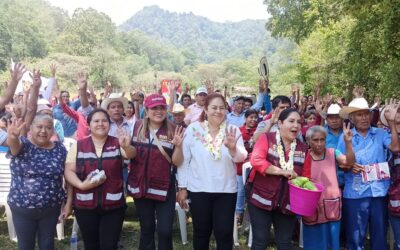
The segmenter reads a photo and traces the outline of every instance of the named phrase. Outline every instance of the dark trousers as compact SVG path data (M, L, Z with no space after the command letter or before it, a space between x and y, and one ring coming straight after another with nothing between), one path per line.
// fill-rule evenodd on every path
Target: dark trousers
M296 221L296 217L293 215L288 215L282 214L279 210L269 211L259 208L249 203L248 202L248 206L252 229L253 235L253 240L251 248L253 250L266 250L270 234L271 224L273 224L274 228L275 239L278 250L288 250L293 248L292 241L293 232L295 225Z
M217 244L217 250L232 250L233 246L233 232L235 209L237 193L216 193L194 192L189 192L189 197L191 201L190 206L193 222L193 228L194 232L193 239L193 246L194 250L205 250L209 249L209 242L211 234L213 231Z
M172 185L168 192L166 201L165 202L148 199L134 199L136 209L139 219L141 232L139 250L156 250L154 235L157 227L158 245L158 250L173 250L173 244L172 235L173 227L173 223L175 211L176 195L174 187Z
M54 239L56 228L57 223L60 212L61 206L54 207L41 209L35 209L12 207L10 206L11 211L14 225L17 236L18 242L18 250L33 250L35 247L35 239L37 235L39 250L54 250Z
M84 242L85 250L113 250L118 249L118 243L123 223L126 207L124 206L116 209L108 210L104 210L100 208L92 209L74 209L75 214L81 233Z
M343 224L346 231L346 245L347 249L352 250L364 249L365 240L368 227L369 225L369 233L371 237L370 242L370 250L388 250L387 238L388 218L388 202L387 197L365 197L367 198L353 199L343 199L343 211L345 219Z

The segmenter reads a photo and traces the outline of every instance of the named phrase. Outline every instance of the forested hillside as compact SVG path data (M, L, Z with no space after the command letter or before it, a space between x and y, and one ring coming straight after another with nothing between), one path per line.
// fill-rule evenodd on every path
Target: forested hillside
M48 73L48 66L54 61L58 66L60 88L71 88L77 71L85 71L89 73L91 83L99 90L107 80L112 81L116 91L144 88L152 92L155 85L163 78L179 78L193 87L201 85L207 80L213 81L217 87L227 86L254 86L252 91L256 91L258 76L257 70L259 58L266 53L270 59L272 78L276 86L291 83L280 72L288 67L293 67L295 61L287 54L294 51L295 44L283 39L272 39L265 28L265 21L249 20L237 23L218 23L190 14L169 13L154 6L145 8L120 27L116 26L108 16L93 9L78 9L70 16L63 10L50 5L43 0L1 0L0 6L0 81L7 79L10 59L23 62L31 68L40 68Z

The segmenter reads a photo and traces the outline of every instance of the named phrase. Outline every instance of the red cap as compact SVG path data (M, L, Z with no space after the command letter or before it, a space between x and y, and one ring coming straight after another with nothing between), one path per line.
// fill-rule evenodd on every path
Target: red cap
M154 94L147 96L144 102L144 106L147 108L152 108L158 106L167 106L166 99L165 100L164 96L157 94Z

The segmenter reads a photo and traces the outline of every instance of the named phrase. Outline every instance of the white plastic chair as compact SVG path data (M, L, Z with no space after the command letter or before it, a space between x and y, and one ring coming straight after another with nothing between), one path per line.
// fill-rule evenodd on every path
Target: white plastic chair
M185 245L188 243L187 236L186 216L186 211L179 206L178 202L176 202L175 210L176 210L178 217L179 224L181 236L182 244Z
M7 203L7 198L10 188L11 178L11 174L9 164L10 164L10 160L6 158L6 153L4 152L0 152L0 205L4 205L5 206L7 222L9 236L11 240L16 241L17 241L17 238L12 219L12 214L10 209Z

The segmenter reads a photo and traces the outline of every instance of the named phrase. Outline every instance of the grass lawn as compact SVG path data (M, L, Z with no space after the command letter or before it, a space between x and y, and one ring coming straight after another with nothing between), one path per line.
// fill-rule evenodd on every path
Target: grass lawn
M120 249L133 250L138 249L140 234L140 228L139 223L132 200L128 201L128 206L123 227L123 231L121 236ZM16 243L9 239L4 209L0 209L0 250L8 250L17 249ZM188 250L192 249L192 225L189 217L187 225L189 243L185 245L182 244L177 216L175 216L176 220L173 231L174 249L179 250ZM60 250L69 250L69 243L72 226L73 218L70 217L66 222L65 229L65 239L60 241L56 239L55 242L55 249ZM245 232L239 228L240 246L235 248L235 250L247 249L247 240L248 232ZM80 237L78 244L78 249L84 249L82 241ZM210 249L216 249L216 245L214 240L211 240ZM272 244L268 249L269 250L276 249Z

